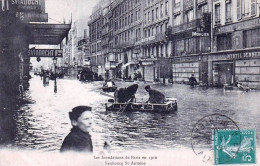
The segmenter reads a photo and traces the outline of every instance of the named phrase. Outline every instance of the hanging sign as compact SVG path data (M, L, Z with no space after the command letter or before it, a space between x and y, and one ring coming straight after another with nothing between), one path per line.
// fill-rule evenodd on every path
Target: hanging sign
M28 57L62 57L63 55L63 50L61 49L31 49L29 50L28 51Z

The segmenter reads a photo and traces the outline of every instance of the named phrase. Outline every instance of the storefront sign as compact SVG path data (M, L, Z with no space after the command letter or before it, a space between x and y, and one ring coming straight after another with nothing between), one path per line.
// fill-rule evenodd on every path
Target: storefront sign
M173 29L173 34L189 30L195 28L199 26L199 20L194 20L188 23L185 23L181 25L175 26L171 29Z
M17 10L20 11L32 11L45 12L45 0L11 0L11 4L13 5L17 5Z
M216 28L215 29L215 33L218 34L229 32L232 32L236 30L236 31L241 30L242 30L255 27L255 26L259 26L260 24L260 18L255 18L257 19L247 20L249 21L244 21L234 24L229 25Z
M173 62L191 62L198 61L201 59L197 56L193 56L195 57L181 57L175 58L174 57Z
M256 58L260 58L260 51L256 51L254 52L247 52L239 53L227 54L227 59L243 59Z
M192 32L192 36L195 37L209 37L210 36L209 33L202 33L196 32Z
M63 55L63 50L61 49L31 49L29 50L28 51L28 57L62 57Z
M153 61L148 61L150 62L142 62L142 65L146 66L149 65L153 65L154 64Z
M24 22L48 22L48 14L46 13L30 13L20 12L16 12L16 17L20 20Z
M78 41L78 46L81 46L87 43L87 39L83 39Z
M111 52L115 53L119 53L123 52L123 49L115 48L111 50L113 51Z

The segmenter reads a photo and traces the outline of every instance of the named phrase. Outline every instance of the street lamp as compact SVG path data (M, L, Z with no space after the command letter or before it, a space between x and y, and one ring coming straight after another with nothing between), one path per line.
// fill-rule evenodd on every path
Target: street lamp
M56 75L56 70L57 58L55 57L53 58L54 70L54 93L57 93L57 88Z

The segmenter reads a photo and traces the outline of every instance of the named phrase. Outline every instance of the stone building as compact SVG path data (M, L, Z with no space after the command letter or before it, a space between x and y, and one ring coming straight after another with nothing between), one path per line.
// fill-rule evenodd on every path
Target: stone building
M171 78L172 74L172 68L171 59L173 55L172 53L173 47L173 42L168 40L166 33L172 25L172 0L144 0L143 3L143 24L142 33L142 46L143 56L141 60L141 65L143 73L143 79L146 81L152 81L167 80Z
M213 21L212 25L213 33L213 44L212 53L204 59L208 59L209 71L209 82L214 86L221 86L224 84L231 84L237 81L241 82L246 85L252 88L260 88L260 30L259 5L256 0L215 0L212 5L213 11Z
M89 39L90 51L91 57L90 55L90 60L92 71L97 72L100 72L97 74L101 75L100 71L98 71L98 66L104 66L103 61L103 59L101 49L102 30L103 16L103 11L102 6L98 4L99 5L95 7L90 17L90 21L88 22L89 28L89 35L90 33Z
M173 23L171 39L174 43L173 54L174 55L173 62L173 82L187 82L189 78L193 73L197 80L207 83L208 69L208 65L207 61L202 61L202 57L205 53L209 53L211 50L211 36L210 31L211 21L210 17L211 9L211 0L173 0Z
M139 0L117 0L112 3L111 9L113 17L113 47L111 56L109 57L111 62L112 62L116 69L115 72L115 76L119 77L119 78L123 77L128 78L133 77L133 75L139 67L138 63L138 59L142 56L140 47L141 41L142 17L143 13L142 6L143 1Z

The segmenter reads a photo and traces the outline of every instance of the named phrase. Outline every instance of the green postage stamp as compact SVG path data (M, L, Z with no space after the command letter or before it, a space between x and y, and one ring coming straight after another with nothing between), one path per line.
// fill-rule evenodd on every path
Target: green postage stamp
M221 164L248 164L252 163L252 164L256 163L256 147L255 134L255 130L239 130L241 131L235 130L215 130L213 135L214 137L214 162L216 165Z

